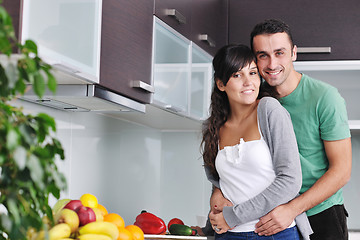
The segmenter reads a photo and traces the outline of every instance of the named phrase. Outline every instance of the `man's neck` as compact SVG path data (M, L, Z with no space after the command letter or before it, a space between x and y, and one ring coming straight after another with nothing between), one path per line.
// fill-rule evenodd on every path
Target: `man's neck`
M293 92L297 87L300 82L302 75L303 74L296 72L295 70L293 71L292 71L284 83L279 86L276 87L277 92L279 93L279 97L281 98L287 96Z

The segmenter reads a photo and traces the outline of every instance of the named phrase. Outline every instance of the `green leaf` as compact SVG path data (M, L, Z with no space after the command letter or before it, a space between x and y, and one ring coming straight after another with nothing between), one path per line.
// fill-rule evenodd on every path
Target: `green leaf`
M30 155L27 162L27 166L30 171L30 175L32 179L36 184L39 188L39 189L43 190L45 186L44 187L43 178L44 172L39 160L36 156L32 155Z
M21 146L19 146L15 149L13 157L14 155L14 158L15 162L21 171L25 168L26 162L26 156L27 152L25 148Z
M23 46L25 49L26 47L26 51L28 52L31 52L37 55L38 54L37 45L31 40L26 40Z
M6 139L6 145L9 150L12 150L16 148L18 144L19 140L19 136L17 132L12 128L11 127L8 131Z
M15 87L18 76L17 75L17 70L16 66L12 63L11 62L6 66L5 71L5 73L8 79L9 85L10 88L14 88Z
M12 226L12 222L9 216L5 214L1 214L0 217L1 215L1 224L4 229L9 232L10 231L11 231Z
M56 123L53 117L52 117L47 114L43 113L39 113L36 117L37 120L41 120L42 123L46 123L45 124L46 127L50 127L53 131L56 131Z
M8 198L7 204L9 213L11 213L14 218L14 221L16 225L19 225L20 224L20 220L19 209L14 199L10 198L9 200Z
M51 73L47 72L47 77L48 79L47 83L49 90L53 92L55 95L57 87L57 83L55 78Z
M19 130L24 140L27 144L31 146L36 144L36 133L34 129L30 126L26 124L22 124L20 125L19 126Z
M34 75L34 81L33 85L35 93L36 93L41 99L44 94L46 89L45 82L43 76L40 74L38 73Z

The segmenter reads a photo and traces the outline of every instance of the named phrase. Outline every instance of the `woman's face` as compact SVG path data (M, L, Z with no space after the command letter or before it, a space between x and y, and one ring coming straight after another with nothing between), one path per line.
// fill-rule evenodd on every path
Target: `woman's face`
M228 97L230 104L235 103L244 104L246 105L254 103L258 97L260 84L260 78L258 72L257 66L254 61L250 65L246 66L242 69L232 75L229 80L225 87L219 79L217 82L217 86L221 91L225 91Z

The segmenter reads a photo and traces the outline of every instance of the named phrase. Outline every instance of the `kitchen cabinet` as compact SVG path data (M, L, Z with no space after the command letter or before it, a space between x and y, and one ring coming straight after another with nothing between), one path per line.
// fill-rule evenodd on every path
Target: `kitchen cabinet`
M176 31L196 44L213 56L219 48L227 43L227 32L228 28L227 24L228 10L228 0L184 0L180 1L172 0L155 0L155 5L154 14L172 28Z
M294 42L298 47L331 47L331 53L299 53L297 60L303 61L316 60L359 60L360 45L357 43L360 38L360 16L358 12L360 5L358 0L347 0L343 1L331 0L321 0L317 1L305 0L286 1L284 0L275 0L271 1L263 0L254 1L250 0L230 0L229 5L229 43L244 43L250 46L250 34L254 26L265 19L272 18L280 19L286 22L290 27L292 31Z
M192 0L184 0L180 1L176 0L155 0L154 14L160 19L179 33L185 37L190 38L191 28L191 6Z
M104 1L98 0L33 0L23 1L22 32L22 39L32 38L38 44L40 57L62 71L67 73L91 84L97 84L119 94L142 103L149 103L153 89L151 85L152 21L154 2L146 0L108 0Z
M210 95L210 85L212 77L212 57L203 50L194 44L189 40L174 30L162 21L155 17L153 57L153 84L155 89L152 104L156 106L179 115L201 120L206 118Z
M217 50L228 43L228 0L193 0L192 4L191 27L191 34L190 39L197 45L213 56L216 54Z

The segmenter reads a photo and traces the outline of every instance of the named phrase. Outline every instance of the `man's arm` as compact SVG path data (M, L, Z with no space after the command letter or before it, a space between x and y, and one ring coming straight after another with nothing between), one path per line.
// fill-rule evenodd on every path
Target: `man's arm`
M288 203L278 206L266 215L262 217L256 225L256 232L260 235L271 235L283 230L289 226L296 216L316 206L334 194L349 181L351 174L352 157L351 142L351 138L334 141L324 141L324 145L327 157L329 161L329 167L325 174L320 178L315 183L312 187L302 194Z

